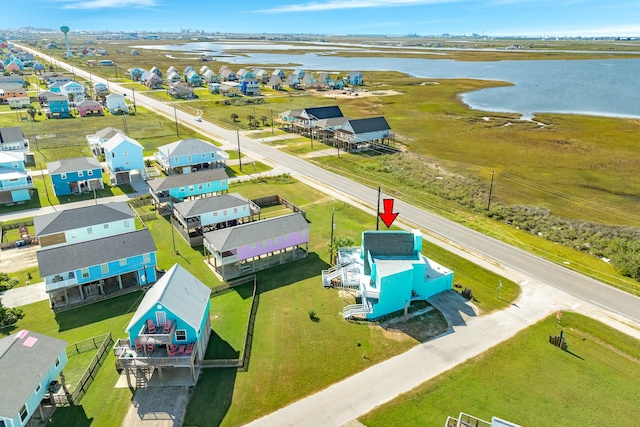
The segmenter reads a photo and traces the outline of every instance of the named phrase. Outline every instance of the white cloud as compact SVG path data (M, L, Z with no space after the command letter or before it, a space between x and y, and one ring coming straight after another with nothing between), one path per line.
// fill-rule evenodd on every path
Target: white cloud
M63 6L64 9L88 9L111 8L145 8L155 6L157 5L157 0L83 0L78 1L73 1Z
M449 3L461 1L462 0L330 0L326 2L313 2L280 6L268 9L259 10L258 12L267 13L305 12L334 10L341 9L350 9L371 8L386 7L409 6L431 4Z

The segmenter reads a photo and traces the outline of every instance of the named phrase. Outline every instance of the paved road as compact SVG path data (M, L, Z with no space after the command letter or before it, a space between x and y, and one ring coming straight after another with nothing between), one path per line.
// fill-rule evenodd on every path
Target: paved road
M400 212L400 218L418 226L439 237L445 241L461 248L476 256L484 257L498 264L522 272L525 276L541 281L582 299L601 306L636 323L640 323L640 298L633 296L563 267L547 261L524 251L404 202L396 200L396 212ZM293 175L306 182L313 182L365 205L375 206L377 202L377 191L334 173L327 171L304 160L253 140L233 130L224 129L206 121L196 122L193 115L174 109L174 107L147 97L138 91L136 95L136 103L171 119L176 115L180 122L208 135L221 142L227 149L236 147L239 140L242 151L255 159L273 165L281 165L290 170ZM132 93L127 88L110 82L110 90L121 93ZM74 67L73 72L89 79L89 73ZM27 48L51 62L52 58ZM92 76L93 80L107 82L103 79ZM70 65L60 63L70 69ZM56 57L55 62L61 63Z

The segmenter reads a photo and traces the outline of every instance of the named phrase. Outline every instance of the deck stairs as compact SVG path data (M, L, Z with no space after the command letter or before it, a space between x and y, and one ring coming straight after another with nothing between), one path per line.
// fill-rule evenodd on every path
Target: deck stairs
M364 318L368 314L373 312L372 306L368 303L361 304L352 304L347 306L343 308L343 315L344 319L350 319L354 317L359 317Z
M355 289L359 288L359 274L360 270L355 262L351 261L337 265L327 270L322 270L322 282L324 287L329 288L335 287L338 288L346 288Z

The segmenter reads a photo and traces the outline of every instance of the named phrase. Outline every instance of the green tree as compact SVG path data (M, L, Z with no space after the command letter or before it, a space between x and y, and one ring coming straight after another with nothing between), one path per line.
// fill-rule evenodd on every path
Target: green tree
M232 113L230 116L233 122L236 122L239 116L235 113Z
M254 127L254 121L255 117L251 114L247 116L248 123L250 128Z
M267 120L267 116L263 115L260 116L260 121L261 121L263 126L265 126L265 124Z
M31 104L27 109L27 112L32 119L32 121L35 121L35 117L37 113L36 107L35 109Z
M0 273L0 291L5 291L12 288L17 285L20 281L16 278L12 277L5 273Z
M334 264L337 257L337 252L339 248L344 247L350 247L355 245L355 241L352 238L339 236L334 236L333 241L329 241L328 246L330 254L330 264Z
M16 323L19 320L24 317L23 311L17 308L5 308L0 301L0 327L12 325Z

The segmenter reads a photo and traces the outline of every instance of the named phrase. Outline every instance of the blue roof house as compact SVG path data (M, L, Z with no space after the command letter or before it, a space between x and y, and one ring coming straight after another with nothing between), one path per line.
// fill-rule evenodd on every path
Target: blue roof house
M357 71L352 71L347 75L346 80L349 84L356 85L362 85L364 84L363 77L362 73Z
M6 204L23 202L31 199L31 194L30 189L34 188L31 172L24 167L25 155L23 152L0 152L0 203Z
M142 229L96 239L62 245L53 245L43 248L36 253L40 275L45 283L45 290L49 297L51 307L56 309L89 303L105 295L132 291L157 281L156 267L157 263L155 244L148 229Z
M204 358L211 334L210 313L210 302L211 290L180 265L175 263L146 293L126 329L128 339L119 339L114 346L118 365L125 369L129 382L129 372L142 364L154 366L159 369L162 380L162 369L190 369L194 385L197 379L195 367Z
M80 158L62 159L58 161L47 163L47 169L51 178L54 192L57 197L68 195L89 192L95 189L103 189L104 185L102 178L102 167L96 159L85 157Z
M99 94L101 93L108 94L108 86L104 83L100 82L96 82L93 87L94 89L95 94Z
M258 82L255 78L245 78L240 81L240 89L243 94L247 96L255 96L260 95L260 86Z
M37 425L47 422L40 405L49 389L51 383L58 380L61 373L67 362L66 348L67 342L26 330L22 330L0 340L0 381L3 385L0 389L0 425L6 427L19 427L31 425L31 421L39 420Z
M186 82L190 85L194 87L198 87L202 85L202 79L198 73L194 70L190 70L186 75Z
M422 255L422 235L419 230L414 230L410 233L405 231L365 231L362 235L362 246L358 248L340 248L338 252L338 268L323 271L323 283L325 287L335 286L340 282L345 286L353 285L359 288L362 303L350 305L344 308L343 317L363 316L370 320L401 310L413 300L425 300L438 293L452 288L453 280L453 272Z
M225 161L229 159L229 154L209 142L195 138L181 140L159 147L154 156L157 162L168 175L178 173L186 174L196 170L213 168L225 166Z
M143 152L143 147L135 140L121 133L117 133L103 145L106 160L111 181L114 185L119 185L131 182L131 172L136 171L142 175L145 175L145 168Z

